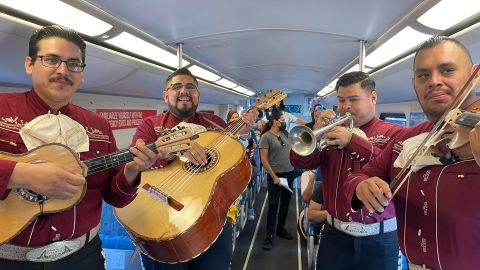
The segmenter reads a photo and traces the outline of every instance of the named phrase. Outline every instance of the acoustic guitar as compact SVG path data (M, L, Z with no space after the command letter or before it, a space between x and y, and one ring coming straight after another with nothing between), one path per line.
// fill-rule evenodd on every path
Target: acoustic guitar
M199 255L210 247L220 234L226 221L229 208L234 201L246 188L251 178L251 166L242 143L237 140L237 135L245 124L241 119L222 132L210 131L200 133L196 142L206 149L208 163L203 166L196 166L189 162L182 162L178 158L164 168L143 172L139 189L144 191L138 193L136 198L126 207L114 209L116 217L127 230L139 249L149 256L159 261L167 263L175 263L187 261ZM283 99L287 96L279 90L269 92L254 104L251 109L264 110ZM176 200L182 208L176 208L162 202L156 194L160 193Z
M8 195L4 200L0 200L0 218L1 222L0 237L0 244L7 242L17 235L29 225L39 215L64 211L74 206L80 202L85 194L86 190L86 183L81 190L75 194L72 198L63 200L53 199L23 188L12 189ZM53 163L68 171L86 176L132 161L135 156L127 149L104 156L84 161L80 161L77 153L64 145L56 143L49 143L22 154L11 154L0 151L0 159L32 164L45 163ZM170 152L178 152L188 149L193 145L191 140L199 137L192 134L191 129L180 129L158 138L156 142L145 146L156 152L158 147L165 147ZM166 198L167 202L177 207L174 200L170 198Z

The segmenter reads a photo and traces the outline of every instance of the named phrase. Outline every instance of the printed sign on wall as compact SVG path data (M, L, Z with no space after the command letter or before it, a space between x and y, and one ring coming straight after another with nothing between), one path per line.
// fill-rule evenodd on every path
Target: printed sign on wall
M110 124L113 130L124 129L136 128L141 122L143 118L150 116L156 115L156 110L139 110L117 109L97 109L96 112L106 119Z
M285 105L285 111L291 113L295 113L299 114L302 113L302 106L300 105Z

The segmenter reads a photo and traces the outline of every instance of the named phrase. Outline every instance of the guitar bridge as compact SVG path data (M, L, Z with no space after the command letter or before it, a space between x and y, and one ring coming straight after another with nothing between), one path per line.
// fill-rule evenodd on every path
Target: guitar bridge
M165 193L161 191L157 188L147 183L142 186L143 189L156 198L161 201L168 204L170 206L176 210L179 211L183 209L184 205L179 202L170 196L166 195Z

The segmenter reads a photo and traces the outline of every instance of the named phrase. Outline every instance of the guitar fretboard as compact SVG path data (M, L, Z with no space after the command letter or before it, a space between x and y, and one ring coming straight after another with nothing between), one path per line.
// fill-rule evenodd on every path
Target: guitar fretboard
M127 149L108 155L96 158L83 161L86 166L88 167L88 171L87 176L92 174L112 168L119 165L127 163L133 160L135 156ZM157 148L154 142L145 146L156 153L157 153Z

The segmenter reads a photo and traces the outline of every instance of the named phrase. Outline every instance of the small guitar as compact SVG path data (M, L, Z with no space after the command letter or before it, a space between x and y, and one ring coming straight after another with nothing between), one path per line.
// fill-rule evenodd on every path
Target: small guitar
M74 206L80 202L85 194L86 190L86 183L81 190L70 199L60 200L50 198L23 188L13 189L8 196L4 200L0 200L0 218L1 222L0 237L0 244L5 243L17 235L24 229L39 215L64 211ZM112 168L119 165L127 163L133 160L134 156L128 149L104 156L84 161L80 161L77 154L66 146L56 143L52 143L43 145L23 154L11 154L0 151L0 159L32 164L45 163L53 163L73 173L77 173L86 176ZM198 138L198 135L193 135L190 128L178 130L158 138L156 142L145 146L157 153L157 148L164 147L168 149L168 152L173 153L189 149L192 145L192 140ZM176 201L171 198L166 198L167 203L180 207Z
M245 189L250 181L252 172L250 163L245 154L245 148L236 138L246 124L240 119L221 132L217 131L207 131L199 134L197 143L205 148L208 162L205 166L196 166L190 162L184 163L177 158L170 164L162 169L146 171L142 176L139 192L133 201L124 208L115 208L115 213L119 221L129 232L137 246L147 255L161 262L174 263L187 261L197 256L209 248L218 237L224 226L229 208L234 201ZM284 99L286 94L277 90L273 90L262 97L254 103L251 109L264 110ZM175 198L179 205L165 203L165 197Z

